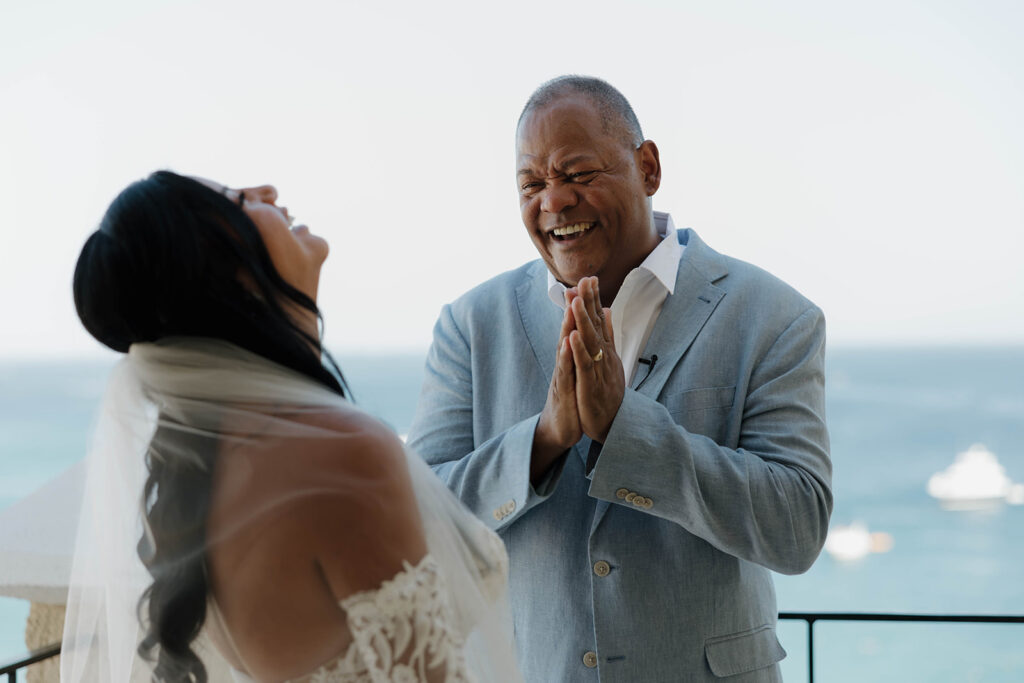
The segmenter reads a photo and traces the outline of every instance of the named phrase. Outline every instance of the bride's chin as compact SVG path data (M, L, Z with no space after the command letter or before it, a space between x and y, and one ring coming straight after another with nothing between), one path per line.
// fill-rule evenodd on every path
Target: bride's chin
M320 236L307 232L306 236L310 243L310 249L315 255L321 264L325 261L330 252L330 246L326 239Z

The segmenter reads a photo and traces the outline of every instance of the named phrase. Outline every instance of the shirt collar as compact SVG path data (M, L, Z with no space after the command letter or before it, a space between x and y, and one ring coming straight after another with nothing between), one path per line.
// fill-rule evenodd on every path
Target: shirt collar
M679 263L685 245L679 244L673 220L669 213L654 211L653 215L656 231L661 241L636 270L646 270L662 284L670 295L674 293L674 288L677 277ZM550 300L565 311L565 297L566 286L557 280L550 270L547 273L548 292Z

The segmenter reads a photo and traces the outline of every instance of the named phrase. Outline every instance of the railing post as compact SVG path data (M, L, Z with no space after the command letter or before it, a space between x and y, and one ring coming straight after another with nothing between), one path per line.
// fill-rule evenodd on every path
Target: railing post
M814 631L815 619L811 618L807 620L808 628L808 683L814 683Z

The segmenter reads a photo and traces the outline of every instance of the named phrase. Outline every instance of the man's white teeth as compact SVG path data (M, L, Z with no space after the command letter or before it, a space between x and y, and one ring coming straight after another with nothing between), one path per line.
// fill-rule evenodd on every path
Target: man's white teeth
M564 236L583 232L591 227L594 224L587 222L584 222L553 229L553 234L557 236Z

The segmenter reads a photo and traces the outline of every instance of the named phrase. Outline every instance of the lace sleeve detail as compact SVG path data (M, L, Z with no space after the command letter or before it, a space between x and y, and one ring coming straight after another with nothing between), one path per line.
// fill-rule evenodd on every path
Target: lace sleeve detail
M463 653L464 639L457 628L447 598L447 588L434 559L428 554L414 567L408 563L392 580L383 582L379 589L354 594L340 601L340 605L347 613L348 624L363 665L374 683L462 683L470 681Z

